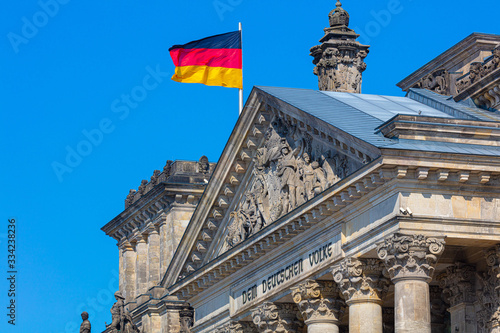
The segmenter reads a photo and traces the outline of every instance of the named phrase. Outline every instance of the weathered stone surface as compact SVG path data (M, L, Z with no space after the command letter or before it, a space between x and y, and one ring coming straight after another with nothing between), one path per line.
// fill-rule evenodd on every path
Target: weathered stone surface
M318 76L319 88L321 90L357 93L361 93L362 74L366 67L364 60L368 53L369 46L360 44L356 39L359 35L349 28L349 15L342 7L340 1L337 1L336 8L329 14L330 27L325 29L325 36L319 41L323 44L311 47L311 54L314 58L314 74Z
M297 316L298 312L294 304L286 303L280 303L276 304L269 302L265 302L252 311L252 319L257 328L260 333L270 333L274 332L289 333L298 333L300 324Z

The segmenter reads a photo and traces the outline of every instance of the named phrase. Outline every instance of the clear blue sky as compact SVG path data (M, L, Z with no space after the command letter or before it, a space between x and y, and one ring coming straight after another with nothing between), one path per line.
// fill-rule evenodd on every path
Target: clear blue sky
M316 89L317 84L308 50L322 37L335 1L264 1L260 0L158 1L154 3L122 0L95 1L60 0L57 9L50 0L6 1L0 15L0 64L2 182L0 236L0 332L58 333L77 332L81 321L79 314L83 308L90 312L93 332L102 332L105 321L110 322L111 295L117 287L118 254L115 242L99 229L123 210L125 198L130 188L137 188L142 179L149 179L154 169L162 169L167 159L197 160L204 154L216 162L237 119L237 89L177 83L170 80L174 68L168 54L168 47L215 34L236 30L240 20L244 28L244 75L245 97L254 85L293 87ZM404 95L395 84L425 63L473 32L500 33L498 22L499 2L493 0L472 3L464 0L427 2L412 0L366 1L344 0L344 7L351 15L351 25L371 47L364 76L363 92L388 95ZM7 220L10 216L17 219L17 326L7 325ZM126 106L121 95L141 92L144 77L155 69L163 73L140 102ZM84 146L85 134L101 126L106 132L102 138L96 136L94 146ZM87 153L81 160L72 160L70 168L65 161L69 150L79 148ZM58 175L54 170L54 162L67 165Z

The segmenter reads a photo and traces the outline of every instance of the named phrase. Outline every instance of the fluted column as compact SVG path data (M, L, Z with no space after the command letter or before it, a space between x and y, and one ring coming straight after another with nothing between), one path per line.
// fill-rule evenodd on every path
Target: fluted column
M258 332L263 333L271 333L275 332L286 333L298 333L300 324L297 318L297 312L295 304L291 303L279 303L265 302L252 311L252 319L257 328Z
M148 246L148 289L158 285L161 279L160 274L160 236L155 226L151 225L148 230L149 231L147 244Z
M331 281L323 281L307 280L292 289L293 300L298 306L307 327L307 333L339 333L339 323L343 301L339 299L339 294L337 286Z
M165 214L161 217L161 218L159 226L160 252L160 275L162 276L164 275L169 264L169 259L167 256L167 237L168 233L167 226L167 218Z
M136 295L136 253L134 248L127 239L122 245L123 257L123 271L119 272L124 274L123 283L123 289L120 289L123 293L127 303L134 300Z
M453 332L461 332L474 333L477 331L476 312L474 304L475 300L475 274L476 270L473 266L457 263L454 265L447 267L446 272L440 282L444 294L450 305L449 309L451 320L451 328Z
M148 253L148 249L145 237L141 237L137 239L136 248L136 253L137 257L136 264L136 272L137 277L136 282L136 296L146 293L148 284L148 269L147 265Z
M395 333L431 333L431 326L429 286L434 271L434 267L444 250L444 240L420 235L409 235L395 234L385 239L377 248L377 252L380 259L384 260L388 272L395 287Z
M382 302L389 285L389 280L381 275L384 269L383 263L377 259L363 259L347 258L338 265L334 266L332 273L334 280L338 285L341 293L346 302L349 307L349 333L383 333Z

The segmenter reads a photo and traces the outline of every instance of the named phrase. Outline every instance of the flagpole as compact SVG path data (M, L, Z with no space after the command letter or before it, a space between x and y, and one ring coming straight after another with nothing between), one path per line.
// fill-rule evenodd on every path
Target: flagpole
M240 115L243 109L243 89L239 89L239 113ZM240 21L239 23L239 30L242 35L242 25ZM243 66L242 68L242 83L243 81ZM243 54L243 49L242 52Z

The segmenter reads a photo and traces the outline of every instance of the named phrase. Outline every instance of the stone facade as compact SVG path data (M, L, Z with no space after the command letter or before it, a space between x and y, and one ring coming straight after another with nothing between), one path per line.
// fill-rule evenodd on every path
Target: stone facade
M400 82L398 86L407 92L410 88L423 88L447 96L453 96L455 101L465 101L469 99L476 105L486 109L500 110L500 36L486 34L474 33Z
M342 332L375 333L500 332L500 113L445 99L440 94L451 94L458 89L456 71L472 69L471 60L480 61L483 74L463 87L488 85L488 77L495 75L497 62L489 49L499 37L475 34L399 84L410 91L405 98L356 95L355 107L350 107L351 94L330 94L282 88L255 87L216 166L203 157L197 162L170 161L126 197L125 210L102 229L119 243L120 291L125 301L117 301L142 333L277 332L337 333ZM321 45L312 49L322 90L359 93L367 48L354 40L358 37L348 26L349 16L339 3L330 16L330 25ZM349 51L338 61L327 58L349 45Z

